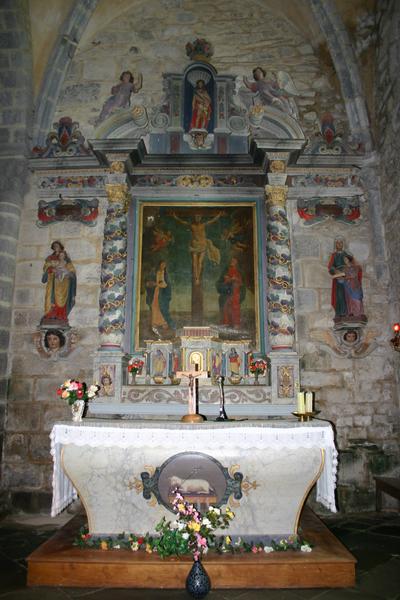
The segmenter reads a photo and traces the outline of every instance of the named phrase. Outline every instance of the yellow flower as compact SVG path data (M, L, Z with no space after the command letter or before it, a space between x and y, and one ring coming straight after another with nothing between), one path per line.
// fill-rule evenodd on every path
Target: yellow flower
M235 515L229 508L226 508L226 516L231 519L233 519Z
M131 546L131 550L134 551L138 551L139 547L139 545L137 541L135 542L132 541L130 545Z
M230 545L232 541L231 537L230 536L226 536L225 539L225 543L228 545Z
M102 539L100 546L101 549L104 550L108 550L108 546L107 541L103 540Z
M198 532L200 529L200 524L195 522L196 521L190 521L188 525L189 529L194 530L192 531Z
M180 502L177 506L179 512L181 512L185 510L185 505L181 503Z
M151 547L150 544L147 543L146 546L145 551L150 554L153 552Z
M65 399L69 397L69 392L65 390L64 390L61 395L62 398Z

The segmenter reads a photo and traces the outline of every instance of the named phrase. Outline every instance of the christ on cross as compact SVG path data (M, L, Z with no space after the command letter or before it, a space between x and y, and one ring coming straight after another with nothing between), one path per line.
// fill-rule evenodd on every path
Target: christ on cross
M181 418L182 422L200 422L205 419L197 412L198 408L198 388L196 382L196 378L203 376L207 376L207 372L198 370L198 364L195 364L195 371L178 371L176 374L178 378L184 377L188 377L188 393L188 413Z
M191 230L192 237L189 245L189 249L192 259L192 275L194 285L200 285L205 255L213 263L218 265L220 262L220 251L206 235L206 227L216 222L222 215L222 210L208 221L203 221L200 214L195 214L192 221L187 221L177 216L175 212L171 214L177 222L185 226Z

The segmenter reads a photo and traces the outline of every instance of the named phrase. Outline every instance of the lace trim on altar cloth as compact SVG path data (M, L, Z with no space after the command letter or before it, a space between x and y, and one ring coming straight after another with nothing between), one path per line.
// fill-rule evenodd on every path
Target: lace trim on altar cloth
M325 451L325 459L323 469L316 485L317 494L315 498L331 511L336 513L335 494L338 457L331 425L315 421L305 424L284 422L264 424L257 422L246 422L226 423L222 426L216 423L195 424L182 427L180 423L157 422L112 424L96 421L90 423L86 422L76 424L66 423L55 424L51 433L51 452L53 459L53 498L51 515L55 516L67 507L77 496L76 490L61 468L61 450L63 445L70 444L81 446L101 447L140 448L144 447L170 449L175 453L186 451L204 451L205 446L209 451L234 447L239 450L262 449L304 448L317 447Z

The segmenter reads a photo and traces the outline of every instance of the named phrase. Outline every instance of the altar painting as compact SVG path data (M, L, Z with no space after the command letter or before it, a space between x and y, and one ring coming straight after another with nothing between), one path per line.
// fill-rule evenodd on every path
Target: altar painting
M237 203L200 203L195 205L151 202L139 205L138 259L136 277L136 313L135 348L143 347L148 339L172 339L183 326L206 325L213 328L220 339L250 339L254 345L258 345L258 288L256 210L255 202Z

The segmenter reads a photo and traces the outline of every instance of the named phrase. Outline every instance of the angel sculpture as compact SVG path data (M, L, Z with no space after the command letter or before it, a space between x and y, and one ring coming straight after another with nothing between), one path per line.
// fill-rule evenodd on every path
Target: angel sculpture
M123 71L120 77L120 83L111 88L111 95L105 102L98 118L97 119L97 124L103 121L120 108L128 108L130 105L130 100L131 94L139 92L142 87L143 79L141 73L135 80L131 71Z
M255 67L253 71L254 82L249 81L247 77L243 77L243 81L246 87L254 94L253 99L253 103L265 105L270 105L281 110L298 119L298 111L293 96L298 96L299 93L290 75L284 71L279 71L273 74L274 79L266 79L266 71L260 67ZM242 97L246 95L245 90L243 90L244 94L241 94Z

